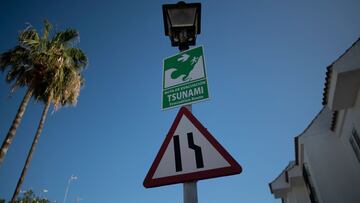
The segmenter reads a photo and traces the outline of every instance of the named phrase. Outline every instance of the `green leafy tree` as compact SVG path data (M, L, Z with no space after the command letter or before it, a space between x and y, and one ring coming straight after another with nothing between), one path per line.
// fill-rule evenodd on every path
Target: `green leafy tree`
M51 202L47 199L36 196L32 190L30 189L31 190L27 191L19 198L18 199L9 201L9 203L49 203ZM2 202L5 203L5 200ZM1 203L1 200L0 202Z
M41 77L33 90L33 94L36 100L45 103L44 107L38 127L36 132L24 166L13 195L12 200L14 201L19 193L20 189L25 177L28 168L43 128L47 113L51 104L53 104L56 111L60 106L71 105L75 105L80 92L80 89L84 82L81 72L86 66L88 62L86 55L82 51L81 49L74 47L80 34L74 29L68 29L62 32L58 32L51 38L49 38L49 33L52 26L48 21L45 21L46 39L38 42L30 41L29 46L31 45L31 51L34 61L42 67Z

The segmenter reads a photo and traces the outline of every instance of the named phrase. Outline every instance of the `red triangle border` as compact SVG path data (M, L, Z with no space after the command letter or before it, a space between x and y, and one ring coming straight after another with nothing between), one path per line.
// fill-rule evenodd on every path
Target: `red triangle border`
M238 174L242 172L242 168L236 161L220 144L208 131L195 117L187 108L181 107L161 147L153 163L144 180L143 184L145 188L156 187L166 185L186 182L190 182L200 180L218 177ZM152 178L166 150L181 119L184 114L204 136L225 159L230 165L229 167L226 167L184 174L159 178L154 179Z

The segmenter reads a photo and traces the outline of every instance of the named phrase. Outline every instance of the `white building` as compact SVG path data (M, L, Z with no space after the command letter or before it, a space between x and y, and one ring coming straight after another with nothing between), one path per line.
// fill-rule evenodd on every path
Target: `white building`
M274 194L275 198L281 198L282 202L287 203L360 203L360 38L338 59L328 67L325 80L325 85L323 99L323 108L306 129L299 136L295 137L295 161L292 161L276 179L269 184L271 192Z

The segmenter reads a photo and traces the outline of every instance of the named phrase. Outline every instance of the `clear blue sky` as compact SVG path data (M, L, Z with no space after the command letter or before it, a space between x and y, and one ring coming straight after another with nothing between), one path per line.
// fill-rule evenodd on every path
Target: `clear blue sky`
M84 74L87 82L81 92L78 104L75 108L69 107L49 115L22 189L32 189L37 193L62 203L68 178L73 174L79 178L71 184L67 203L74 202L76 197L82 198L85 203L149 202L166 203L171 202L182 203L182 184L149 189L143 188L142 182L178 110L160 111L162 59L178 52L164 35L161 5L165 3L173 3L177 1L107 1L24 1L1 1L0 10L0 52L16 46L18 31L25 28L27 22L40 29L46 17L60 30L70 27L78 29L81 36L80 46L89 57L90 64ZM211 100L193 105L193 113L243 167L243 173L239 175L200 181L198 185L199 202L208 203L229 202L263 203L278 202L271 194L268 185L294 157L294 137L302 132L321 108L322 94L326 68L360 36L360 0L298 1L277 0L241 1L231 0L217 1L202 1L202 32L197 39L197 45L204 45ZM13 143L0 170L0 197L10 199L14 189L36 129L43 105L32 101L29 105ZM0 141L4 138L24 94L24 90L17 91L11 98L7 96L9 87L0 75ZM42 193L42 189L47 189L48 193Z

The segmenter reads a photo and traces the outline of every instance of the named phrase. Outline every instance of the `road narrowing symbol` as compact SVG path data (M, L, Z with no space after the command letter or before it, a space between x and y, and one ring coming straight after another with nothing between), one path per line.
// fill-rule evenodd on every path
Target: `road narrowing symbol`
M189 148L194 150L195 152L196 168L203 168L204 166L202 154L201 147L198 146L194 144L193 134L194 133L190 132L188 134L187 132L188 146ZM175 164L176 172L182 171L182 167L181 154L180 148L179 135L174 135L173 138L174 148L175 160Z
M236 174L241 173L242 170L240 165L236 161L217 141L197 119L184 107L182 107L176 117L152 165L143 183L146 188L172 184L186 182Z

